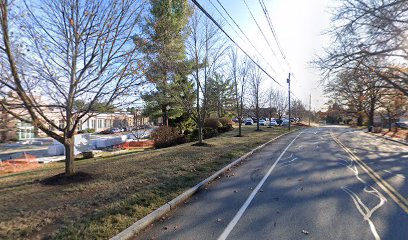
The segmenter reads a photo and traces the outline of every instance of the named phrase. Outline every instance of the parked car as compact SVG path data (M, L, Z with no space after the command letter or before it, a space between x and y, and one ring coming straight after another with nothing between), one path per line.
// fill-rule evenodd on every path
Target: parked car
M279 125L284 126L288 126L289 124L289 120L287 119L283 119L281 124Z
M117 133L121 132L121 129L117 128L113 128L111 129L110 129L112 133Z
M260 119L259 121L259 125L265 126L266 125L266 121L264 119Z
M232 118L232 121L236 123L240 122L239 121L239 119L237 118Z
M394 125L396 128L408 129L408 122L395 122Z
M278 126L278 122L277 124L276 120L272 119L269 123L269 126Z
M245 120L245 125L253 125L254 121L251 119L249 118Z

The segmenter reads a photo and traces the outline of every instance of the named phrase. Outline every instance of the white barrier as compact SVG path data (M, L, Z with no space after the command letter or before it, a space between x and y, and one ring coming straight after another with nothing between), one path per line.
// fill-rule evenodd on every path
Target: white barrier
M94 149L95 149L91 141L90 136L89 134L79 134L74 136L74 154L77 155L83 152L90 151ZM51 156L64 155L65 153L65 147L59 142L55 140L54 140L52 146L51 144L48 148L48 155Z

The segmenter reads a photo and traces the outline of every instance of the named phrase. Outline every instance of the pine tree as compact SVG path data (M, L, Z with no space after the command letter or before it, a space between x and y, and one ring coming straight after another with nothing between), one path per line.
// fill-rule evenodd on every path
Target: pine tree
M168 117L177 117L182 114L178 105L176 98L178 93L176 89L179 84L177 81L185 78L180 74L186 74L186 69L191 68L186 60L185 45L185 41L187 37L186 27L192 12L187 0L150 0L150 13L145 19L141 35L135 37L135 44L141 48L144 55L144 62L146 70L146 77L148 81L154 85L154 90L143 97L152 112L161 112L164 125L168 125Z

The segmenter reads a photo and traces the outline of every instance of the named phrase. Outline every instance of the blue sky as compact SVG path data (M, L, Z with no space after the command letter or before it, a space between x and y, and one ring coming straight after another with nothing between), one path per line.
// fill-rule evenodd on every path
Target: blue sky
M330 7L334 5L334 0L264 0L282 49L291 67L291 71L294 75L291 86L294 94L306 104L308 105L309 99L309 94L312 94L312 108L317 110L323 107L327 100L323 98L322 87L319 83L321 78L317 70L312 67L309 63L316 55L322 52L322 48L328 46L328 37L321 34L329 28L330 20ZM243 0L219 0L245 33L258 50L264 56L262 58L251 46L218 4L217 0L202 0L198 1L219 21L224 21L222 17L210 3L210 1L217 7L229 22L241 36L238 36L235 32L228 24L224 23L224 29L247 51L253 56L257 58L260 64L268 70L284 88L277 85L270 79L265 79L264 88L271 86L280 89L286 89L287 85L286 80L289 70L280 53L258 0L245 0L272 47L279 60L273 54L251 16ZM273 71L263 59L266 59L275 71Z

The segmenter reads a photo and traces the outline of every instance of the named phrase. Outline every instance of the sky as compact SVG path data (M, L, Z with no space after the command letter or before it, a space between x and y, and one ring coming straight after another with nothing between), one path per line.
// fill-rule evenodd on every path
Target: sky
M260 54L255 50L227 15L216 0L199 0L200 4L218 21L224 22L224 30L246 51L253 57L257 59L258 63L270 73L281 86L275 83L269 78L264 78L263 89L270 87L287 91L287 80L289 72L292 74L291 81L292 98L299 99L309 108L309 94L312 98L312 110L319 110L325 107L327 100L323 95L323 88L320 83L321 77L318 70L309 63L318 55L323 53L323 47L329 46L329 37L323 34L330 26L331 8L335 0L263 0L265 4L270 17L283 54L281 54L260 4L258 0L218 0L225 8L247 36ZM246 2L271 46L270 48L262 35L244 2ZM228 21L226 22L214 6L219 10ZM288 63L286 65L283 55L285 55Z

